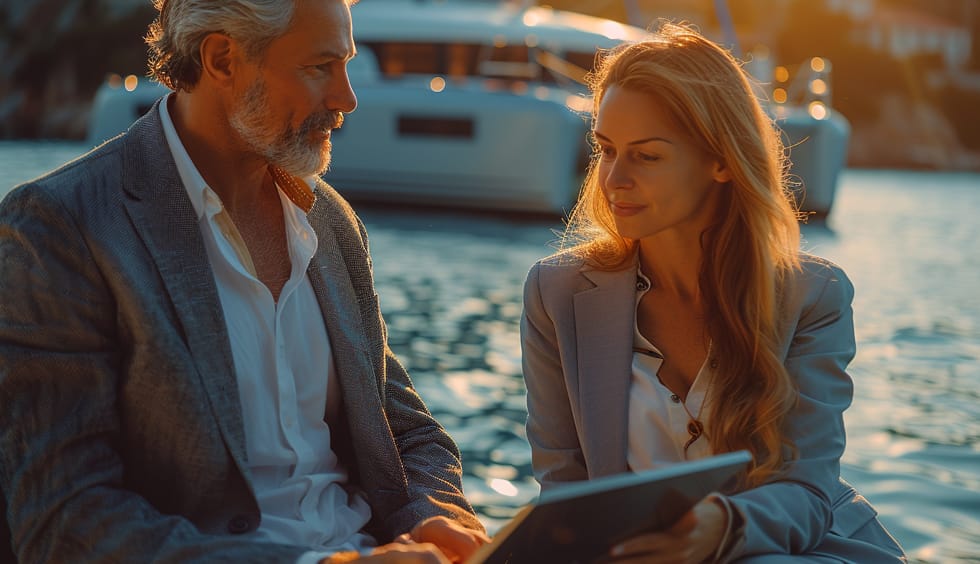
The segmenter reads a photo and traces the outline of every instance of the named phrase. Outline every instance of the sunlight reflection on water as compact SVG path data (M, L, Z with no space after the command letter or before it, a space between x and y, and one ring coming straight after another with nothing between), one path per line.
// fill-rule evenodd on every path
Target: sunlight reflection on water
M855 403L845 415L849 440L842 471L878 508L882 519L917 562L976 562L980 556L980 320L980 225L973 217L980 208L980 175L873 171L847 171L843 176L836 204L827 224L805 226L806 248L842 265L856 286L855 316L859 350L850 370L855 382ZM389 328L391 346L408 368L428 405L461 446L464 459L464 488L490 530L495 530L539 492L531 476L530 455L524 432L525 407L518 332L523 278L533 261L550 252L558 220L509 220L487 215L358 207L370 233L378 289ZM80 144L0 142L0 168L7 183L0 192L81 153Z

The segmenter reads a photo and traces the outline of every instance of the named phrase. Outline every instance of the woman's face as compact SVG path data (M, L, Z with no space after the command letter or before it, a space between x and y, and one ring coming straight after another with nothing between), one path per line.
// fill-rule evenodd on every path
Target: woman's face
M614 217L617 230L621 236L631 239L699 237L713 216L719 190L726 189L721 184L729 179L728 171L697 147L689 135L668 118L655 97L643 92L613 86L608 88L600 104L593 131L600 158L598 165L598 182Z

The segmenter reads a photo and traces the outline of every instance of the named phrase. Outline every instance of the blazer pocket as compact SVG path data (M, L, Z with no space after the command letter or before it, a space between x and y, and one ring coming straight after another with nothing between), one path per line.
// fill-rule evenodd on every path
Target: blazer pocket
M876 518L877 512L864 496L859 494L849 487L837 500L832 507L833 521L830 532L842 537L849 538L864 526Z

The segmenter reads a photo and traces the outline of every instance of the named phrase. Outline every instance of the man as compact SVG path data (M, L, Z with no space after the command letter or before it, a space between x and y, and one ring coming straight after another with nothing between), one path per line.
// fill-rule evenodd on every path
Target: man
M13 191L0 206L0 485L8 519L0 528L20 562L212 562L216 561L269 562L435 562L462 561L486 540L482 526L462 494L458 448L428 412L388 346L374 288L365 230L345 201L317 177L329 164L330 133L357 104L345 69L354 52L349 5L345 0L156 0L160 15L150 28L151 72L177 92L161 100L126 133L50 174Z

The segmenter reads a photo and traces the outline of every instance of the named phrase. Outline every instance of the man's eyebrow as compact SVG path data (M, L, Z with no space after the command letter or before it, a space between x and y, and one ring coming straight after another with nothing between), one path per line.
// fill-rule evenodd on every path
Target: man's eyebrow
M632 141L627 144L630 145L635 145L644 144L650 142L657 141L664 142L669 144L673 144L672 140L658 136L655 136L647 138ZM593 131L593 136L606 142L611 142L611 140L597 131Z
M349 60L354 58L358 53L355 46L349 53L345 51L331 50L329 49L321 51L314 55L318 58L333 60Z

